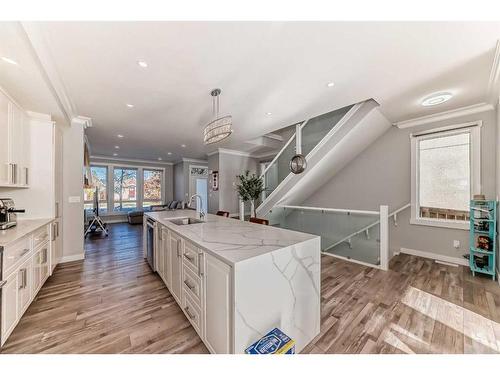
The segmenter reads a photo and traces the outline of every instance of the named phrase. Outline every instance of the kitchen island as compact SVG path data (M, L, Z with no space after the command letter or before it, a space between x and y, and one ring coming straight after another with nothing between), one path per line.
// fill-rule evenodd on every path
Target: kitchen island
M209 350L214 353L243 353L248 346L276 327L295 340L298 353L319 333L320 323L320 237L312 235L208 214L203 222L198 222L198 214L192 210L175 210L145 213L144 228L144 257L148 255L148 243L154 248L153 267L160 276ZM148 239L148 233L154 233L153 238Z

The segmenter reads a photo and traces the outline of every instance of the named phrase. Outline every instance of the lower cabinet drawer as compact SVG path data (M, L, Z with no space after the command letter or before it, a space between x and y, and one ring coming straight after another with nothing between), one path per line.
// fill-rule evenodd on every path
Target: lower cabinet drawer
M194 328L201 337L203 337L203 326L201 310L192 300L187 293L183 293L182 302L182 308L185 314L188 318Z
M189 295L194 302L199 306L202 307L202 283L200 278L186 266L184 266L183 271L183 283L184 293Z
M4 248L3 265L3 275L11 274L9 273L13 268L23 257L29 253L31 249L30 238L31 237L27 236L14 243L9 245Z
M46 225L41 228L33 232L33 248L37 248L37 246L38 246L49 240L50 226Z

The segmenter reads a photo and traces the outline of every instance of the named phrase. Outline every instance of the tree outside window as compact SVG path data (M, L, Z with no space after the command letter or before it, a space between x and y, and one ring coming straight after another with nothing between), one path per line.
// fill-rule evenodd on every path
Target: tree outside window
M162 182L162 172L159 170L149 170L145 169L143 172L143 207L149 207L149 206L162 203L162 192L161 188Z
M113 176L114 182L114 211L128 211L137 207L137 169L118 168L114 168L114 172Z

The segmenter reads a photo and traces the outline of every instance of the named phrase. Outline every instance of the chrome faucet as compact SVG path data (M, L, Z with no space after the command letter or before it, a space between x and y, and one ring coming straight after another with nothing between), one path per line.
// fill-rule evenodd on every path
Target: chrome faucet
M205 220L206 214L203 210L203 203L202 198L199 194L196 194L192 195L189 201L189 205L191 208L191 204L194 198L199 198L199 210L200 220Z

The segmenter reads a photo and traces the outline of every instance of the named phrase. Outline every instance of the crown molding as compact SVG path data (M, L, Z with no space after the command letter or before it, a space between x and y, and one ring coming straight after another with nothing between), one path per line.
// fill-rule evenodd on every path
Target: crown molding
M208 162L208 160L198 159L188 158L184 158L183 156L182 161L182 162L186 162L199 163L203 163L207 164Z
M207 156L211 156L217 154L217 153L222 154L226 154L239 156L252 157L252 156L250 153L241 151L223 148L218 148L218 149L207 154Z
M497 95L500 89L500 40L497 40L496 48L488 82L487 91L487 98L490 103L495 103L497 99Z
M90 127L92 127L92 119L88 117L82 116L77 116L72 119L71 124L77 124L83 126L84 129L86 129Z
M139 163L144 163L158 165L174 165L174 163L170 162L160 161L156 160L138 159L132 159L116 157L111 157L103 155L91 155L90 158L92 160L105 160L122 162Z
M393 125L398 127L399 129L403 129L427 124L437 122L468 115L489 111L494 109L494 105L487 103L479 103L472 105L463 107L434 114L415 118L399 122L393 123Z

